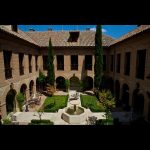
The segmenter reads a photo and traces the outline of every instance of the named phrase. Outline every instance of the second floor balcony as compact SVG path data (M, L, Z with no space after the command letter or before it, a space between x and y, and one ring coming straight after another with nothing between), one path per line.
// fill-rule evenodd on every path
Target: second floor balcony
M36 70L37 72L38 70L38 65L35 66Z
M92 70L92 64L85 64L85 70Z
M12 78L12 68L10 66L9 68L5 68L5 78L8 79Z
M19 68L20 72L20 75L24 75L24 66L20 66Z
M32 73L32 66L29 66L29 73Z
M78 70L78 64L71 64L71 70Z
M58 64L57 66L57 70L64 70L64 64Z

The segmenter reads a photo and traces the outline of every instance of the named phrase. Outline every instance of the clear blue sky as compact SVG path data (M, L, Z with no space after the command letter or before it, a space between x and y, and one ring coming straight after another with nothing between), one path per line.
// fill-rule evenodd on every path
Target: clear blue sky
M31 28L36 30L37 31L47 31L48 28L52 28L54 31L65 30L85 30L87 28L91 28L91 30L95 30L95 25L62 25L64 26L60 25L19 25L19 29L20 29L24 31L29 31L30 28L31 30ZM123 35L135 29L136 27L137 29L137 25L104 25L102 26L103 30L103 33L107 35L112 36L114 38L118 38Z

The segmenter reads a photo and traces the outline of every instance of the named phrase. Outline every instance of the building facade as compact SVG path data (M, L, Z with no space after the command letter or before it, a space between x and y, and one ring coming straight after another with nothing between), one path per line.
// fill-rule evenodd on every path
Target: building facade
M33 31L25 32L18 30L16 26L0 26L0 110L2 113L2 117L6 116L9 111L16 111L17 107L16 102L16 93L21 92L24 94L27 100L33 93L36 93L38 82L39 73L40 69L47 76L47 54L49 38L51 38L54 51L54 63L56 87L58 89L62 89L62 80L70 79L70 89L79 89L81 81L84 83L89 83L87 86L87 90L93 89L94 69L94 48L95 32L87 30L85 31L63 31L59 32L48 30L50 31L41 32ZM146 120L150 120L150 48L150 25L142 25L133 31L116 40L104 34L102 38L103 40L104 54L103 58L104 62L104 67L103 65L105 83L103 88L109 88L115 96L117 101L122 103L124 107L129 107L138 112L143 114Z

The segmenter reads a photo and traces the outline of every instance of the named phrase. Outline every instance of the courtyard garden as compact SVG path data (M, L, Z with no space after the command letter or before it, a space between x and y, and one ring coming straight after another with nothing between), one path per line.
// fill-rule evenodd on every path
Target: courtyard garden
M88 108L93 112L104 112L105 110L105 109L102 103L100 103L96 97L97 96L85 95L81 95L81 103L82 107Z
M46 98L44 103L42 107L40 108L45 112L56 112L60 109L62 109L67 106L68 95L53 95L52 97L48 97Z

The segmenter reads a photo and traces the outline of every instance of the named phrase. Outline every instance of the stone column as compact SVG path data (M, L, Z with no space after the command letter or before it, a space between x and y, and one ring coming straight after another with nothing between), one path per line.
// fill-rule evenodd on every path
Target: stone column
M12 53L11 65L12 69L12 75L15 80L15 78L18 79L20 75L19 68L19 55L15 53Z
M64 55L64 70L67 74L68 73L71 71L71 55Z
M28 55L24 55L23 66L24 64L24 74L27 75L29 74L29 60Z
M4 61L3 52L4 51L0 50L0 86L4 85L1 83L4 83L5 79L5 72Z

